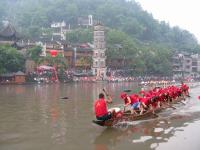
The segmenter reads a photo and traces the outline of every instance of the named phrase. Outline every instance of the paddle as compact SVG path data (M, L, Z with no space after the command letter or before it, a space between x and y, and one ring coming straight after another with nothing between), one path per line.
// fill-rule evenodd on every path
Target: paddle
M127 111L126 110L126 106L123 106L123 112Z
M166 103L167 106L171 108L176 109L176 107L169 105L171 104Z
M176 107L172 106L168 106L171 108L176 109Z
M179 102L185 105L187 104L181 101Z
M108 103L112 103L112 98L104 88L102 89L106 96L107 96L108 100L107 101Z
M106 95L106 96L110 96L109 95L105 89L104 88L102 89L103 91Z

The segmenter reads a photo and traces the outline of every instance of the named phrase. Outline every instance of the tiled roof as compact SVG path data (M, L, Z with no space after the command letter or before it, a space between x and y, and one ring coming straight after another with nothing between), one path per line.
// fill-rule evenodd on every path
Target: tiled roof
M0 33L0 37L10 38L11 37L18 38L16 39L20 38L20 35L19 34L11 24L8 24Z
M22 72L20 71L19 71L15 73L15 75L22 76L26 75Z

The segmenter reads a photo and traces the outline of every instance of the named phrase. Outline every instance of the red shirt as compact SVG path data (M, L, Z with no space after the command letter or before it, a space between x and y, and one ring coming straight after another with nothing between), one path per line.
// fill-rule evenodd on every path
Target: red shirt
M150 104L149 103L149 98L145 97L143 97L142 99L141 97L141 102L142 102L146 105Z
M182 89L188 91L189 87L185 84L182 84L181 87Z
M137 95L133 94L131 96L130 94L131 104L131 105L139 101L139 97Z
M103 99L98 99L100 100L96 100L94 104L94 112L95 110L96 117L101 117L107 114L108 113L106 101Z

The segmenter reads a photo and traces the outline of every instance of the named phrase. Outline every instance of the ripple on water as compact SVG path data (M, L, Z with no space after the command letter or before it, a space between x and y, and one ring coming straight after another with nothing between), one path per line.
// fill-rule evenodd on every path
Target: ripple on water
M164 130L163 128L156 128L155 127L154 132L160 132Z
M152 143L150 147L152 149L156 149L154 148L158 147L158 143Z
M156 137L157 140L161 140L163 138L161 137Z
M1 134L0 139L0 141L9 142L17 141L18 140L22 137L22 135L17 133L4 133L6 134Z
M133 143L137 143L144 142L150 139L152 139L152 136L141 136L140 139L134 140L132 140Z
M164 134L167 134L174 128L172 127L169 128L164 131Z
M166 122L162 121L159 121L160 124L164 124Z

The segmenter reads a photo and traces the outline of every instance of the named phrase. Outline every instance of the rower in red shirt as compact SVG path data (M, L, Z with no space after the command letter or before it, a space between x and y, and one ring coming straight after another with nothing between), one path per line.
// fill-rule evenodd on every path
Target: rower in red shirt
M189 96L189 86L188 86L184 83L182 81L181 85L181 89L183 92L185 96Z
M143 109L143 108L140 104L140 103L138 95L134 94L133 94L129 96L125 93L121 93L120 96L123 101L124 99L124 107L127 107L129 104L131 107L131 112L132 114L136 114L137 116L138 113L136 111L138 108L140 112L140 114L142 114L144 110Z
M104 98L104 94L102 93L99 94L99 99L95 100L94 105L94 110L97 120L101 120L104 121L112 118L112 113L114 112L109 112L107 108L107 103L112 103L112 99L109 95L108 99L106 99Z

